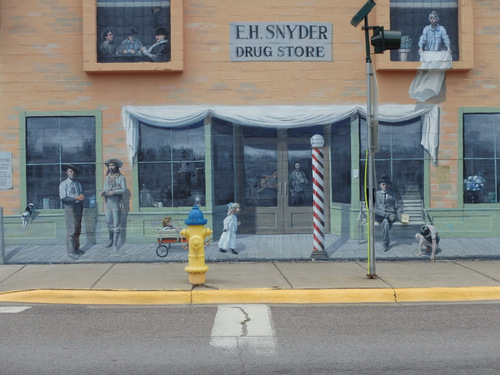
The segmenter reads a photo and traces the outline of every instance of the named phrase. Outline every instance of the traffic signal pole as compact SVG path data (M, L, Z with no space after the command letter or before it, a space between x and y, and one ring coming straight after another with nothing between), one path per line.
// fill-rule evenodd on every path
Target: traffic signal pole
M374 112L373 96L374 92L374 74L370 52L370 44L374 46L374 53L382 53L386 50L399 49L401 40L401 31L384 30L383 26L370 27L368 24L368 15L375 5L374 0L368 0L359 10L351 20L351 24L356 28L363 19L365 25L363 28L365 32L366 60L367 88L367 100L366 119L368 131L367 149L368 155L367 165L365 165L365 170L368 169L368 197L365 201L367 207L368 217L368 265L367 276L370 278L376 278L375 261L374 222L374 178L375 174L374 157L374 153L378 151L378 119L375 119ZM374 36L370 39L369 32L370 28L374 30ZM364 187L366 190L366 182Z
M364 168L368 168L368 201L366 202L368 217L368 261L367 278L376 278L375 252L374 229L374 209L373 205L374 201L374 151L375 153L373 142L374 137L378 138L378 134L374 134L373 119L373 71L372 62L370 54L370 39L369 34L368 15L365 18L365 26L366 64L367 86L367 98L366 119L368 131L368 138L367 142L368 146L368 161Z

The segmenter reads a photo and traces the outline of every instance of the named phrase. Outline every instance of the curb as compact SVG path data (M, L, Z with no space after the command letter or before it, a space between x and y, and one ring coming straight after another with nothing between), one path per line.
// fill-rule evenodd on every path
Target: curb
M500 300L500 287L436 287L432 288L407 288L341 289L295 289L291 290L269 289L211 290L176 291L150 291L114 290L44 289L15 291L0 293L0 302L55 304L119 305L158 305L201 304L253 304L257 303L278 304L333 304L356 303L393 303L416 302L462 302Z

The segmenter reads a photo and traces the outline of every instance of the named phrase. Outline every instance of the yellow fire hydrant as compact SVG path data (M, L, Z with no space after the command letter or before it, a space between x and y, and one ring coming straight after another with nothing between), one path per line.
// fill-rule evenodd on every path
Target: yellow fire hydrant
M185 267L185 271L189 273L189 282L194 285L204 284L207 276L205 275L209 268L205 263L205 257L204 242L205 238L213 233L211 229L203 227L207 222L198 206L195 204L192 209L187 220L184 223L189 227L183 230L179 233L188 240L189 247L188 260L188 266Z

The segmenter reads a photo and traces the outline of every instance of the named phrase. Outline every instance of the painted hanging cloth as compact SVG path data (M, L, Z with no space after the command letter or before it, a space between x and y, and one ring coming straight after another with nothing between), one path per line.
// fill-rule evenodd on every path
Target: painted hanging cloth
M424 102L431 97L436 96L440 93L445 78L446 70L452 68L452 55L447 51L423 51L420 56L421 61L422 63L415 78L410 85L409 93L411 97L421 102Z

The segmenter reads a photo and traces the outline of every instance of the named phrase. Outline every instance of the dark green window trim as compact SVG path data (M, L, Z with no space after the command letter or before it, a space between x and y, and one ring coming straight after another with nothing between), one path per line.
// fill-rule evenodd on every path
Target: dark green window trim
M20 134L19 138L20 142L19 164L20 182L20 194L21 212L27 204L27 188L26 165L26 119L29 117L75 117L80 116L95 117L95 132L96 168L96 191L99 191L103 185L102 173L99 173L99 166L102 166L103 162L102 153L103 155L102 144L102 115L101 111L89 110L91 111L23 111L19 112L19 128ZM61 210L44 210L42 211L50 213L50 211L58 212ZM37 211L42 209L40 207L36 207Z

